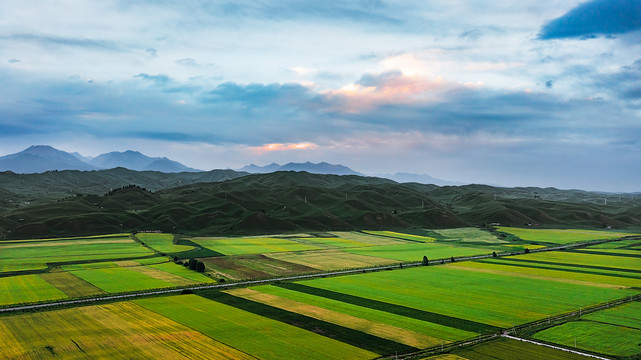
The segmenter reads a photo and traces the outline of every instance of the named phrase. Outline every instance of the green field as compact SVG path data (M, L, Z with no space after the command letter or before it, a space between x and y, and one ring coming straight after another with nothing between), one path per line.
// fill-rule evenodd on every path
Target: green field
M534 344L506 338L501 339L481 344L462 350L456 351L451 354L431 357L427 359L434 360L528 360L535 359L558 360L588 360L592 358L568 352Z
M641 302L637 302L633 302L620 306L600 311L586 315L582 318L589 320L595 321L626 327L634 328L641 331Z
M528 241L556 244L565 244L597 240L614 239L626 236L637 235L635 234L618 232L589 230L569 229L562 230L556 229L536 229L524 228L502 227L497 227L497 230L517 236L523 240Z
M576 342L576 348L616 356L628 356L636 354L640 352L639 345L641 342L641 330L637 329L590 321L575 321L541 331L534 335L535 339L556 343L567 347L574 348Z
M137 304L198 331L214 339L234 348L261 359L294 359L302 356L306 359L327 359L334 358L367 359L377 357L377 354L363 350L353 346L277 321L194 295L182 295L136 300Z
M174 235L170 234L154 233L137 233L135 236L142 242L147 246L148 246L159 252L168 253L177 253L194 249L195 248L191 246L181 245L177 245L173 243Z
M277 238L257 238L217 238L213 239L203 238L193 238L192 241L206 248L225 255L256 254L280 252L313 250L322 249L316 246L306 245L295 241Z
M62 299L67 297L67 295L37 275L22 275L18 276L0 278L0 305L12 304Z
M322 250L318 251L292 252L268 254L269 257L319 270L339 270L343 269L367 267L385 265L397 263L395 259L388 259L366 255L362 255L336 250Z
M361 243L380 246L381 245L387 245L404 244L408 242L400 239L370 235L363 232L353 232L335 231L330 232L340 238L356 241Z
M300 238L295 240L301 243L319 247L336 248L350 248L359 247L374 246L370 244L357 241L334 237L335 238L324 238L313 237L309 238Z
M26 270L37 268L46 268L48 263L61 263L73 261L85 261L105 259L115 259L132 258L153 255L152 251L142 246L129 238L102 238L88 239L83 238L67 240L31 241L23 243L0 243L0 268L5 271Z
M175 286L174 284L154 278L127 268L120 267L108 268L85 270L80 270L71 272L76 276L86 281L107 292L123 292L159 288Z
M417 242L433 242L436 240L435 238L416 235L402 233L389 231L364 231L362 232L369 234L388 237Z
M151 265L148 267L155 269L161 270L165 272L173 274L193 281L197 283L205 283L214 282L216 281L202 274L180 265L175 264L172 262L168 262L166 263Z
M441 230L430 230L440 236L439 241L447 241L470 242L476 242L493 244L506 243L506 241L498 239L495 235L477 228L468 227L468 228L443 229Z
M434 259L485 254L491 254L493 250L480 248L468 247L460 247L439 243L408 243L410 244L392 245L371 247L354 249L345 249L344 251L354 254L372 256L387 259L403 261L421 261L424 255L430 259Z
M260 293L272 295L282 299L286 299L298 302L303 305L319 307L339 314L339 319L350 317L368 320L375 323L384 324L395 327L399 329L407 329L430 337L426 343L421 343L422 347L426 347L440 344L443 342L456 341L475 336L474 333L454 328L391 313L384 311L356 305L344 302L276 286L266 286L251 287L252 290ZM348 324L357 322L348 318Z
M516 277L507 275L475 272L450 268L446 266L434 266L340 277L309 280L298 283L307 287L305 291L314 295L325 296L323 291L314 292L313 288L328 290L333 293L343 294L377 301L372 306L400 305L414 309L435 313L449 317L443 325L455 327L457 319L501 327L509 327L517 324L544 318L548 316L572 310L578 307L608 301L637 293L627 290L597 287L539 279ZM344 301L353 302L353 298L345 297Z

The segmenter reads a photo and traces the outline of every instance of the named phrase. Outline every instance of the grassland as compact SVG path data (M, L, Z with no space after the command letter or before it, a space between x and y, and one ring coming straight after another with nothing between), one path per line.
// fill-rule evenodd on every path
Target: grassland
M423 242L427 243L428 242L433 242L437 239L430 237L422 236L402 233L390 231L362 231L365 233L375 235L401 239L410 241Z
M444 258L485 254L491 254L493 250L473 247L461 247L438 243L410 243L408 244L381 246L353 249L347 249L343 251L354 254L363 255L402 261L421 261L424 255L431 259Z
M160 280L124 267L117 267L115 268L106 268L74 271L73 274L103 290L110 293L117 292L123 292L175 286L175 284Z
M438 235L438 241L466 242L496 244L505 243L507 241L498 239L495 235L477 228L469 227L465 228L444 229L436 230L430 230Z
M440 266L415 268L395 271L356 275L336 278L318 279L300 282L302 285L379 302L378 307L386 303L444 315L453 319L459 318L464 321L473 321L484 324L501 327L509 327L517 324L544 318L549 315L556 314L571 310L579 306L585 306L631 295L636 292L627 290L597 287L538 279L515 277L508 275L472 272ZM441 324L456 327L455 319L452 324L445 323Z
M336 300L275 286L259 286L250 289L255 292L277 297L276 303L286 300L295 301L299 308L313 307L315 309L319 308L339 315L334 317L336 321L345 322L348 327L353 323L363 322L375 324L371 327L382 324L399 329L406 329L406 336L396 337L401 331L394 331L394 340L411 346L426 347L452 341L461 340L475 335L474 333L417 319ZM261 301L259 295L252 298ZM366 331L370 328L366 325L362 331ZM424 336L418 336L410 333L417 333ZM345 321L348 317L351 321ZM274 302L273 298L269 301Z
M366 255L362 255L336 250L321 250L319 251L291 252L287 253L280 253L268 254L269 257L292 263L294 263L320 270L328 270L326 271L354 268L392 264L398 262L393 259L388 259Z
M174 235L170 234L154 233L138 233L134 236L146 245L150 247L159 252L166 253L177 253L187 251L194 249L194 247L185 245L177 245L173 243L174 239Z
M0 278L0 305L32 302L63 299L67 297L67 295L37 275L22 275L16 276Z
M152 251L142 246L129 238L106 238L87 239L83 238L66 240L31 241L23 243L0 243L0 269L7 271L25 270L47 268L47 264L54 263L62 263L74 261L86 261L108 259L132 258L153 255Z
M69 359L84 358L88 359L109 358L150 359L256 359L251 356L206 336L188 327L129 302L123 302L114 304L84 307L10 316L0 317L0 358L9 359Z
M202 238L193 238L192 241L206 248L225 255L255 254L294 251L316 250L321 248L303 244L291 240L276 238L262 238L257 237L253 238L218 238L214 239Z
M626 236L636 235L637 234L628 233L605 231L570 229L561 230L555 229L536 229L524 228L502 227L497 227L497 230L517 236L523 240L528 241L556 244L565 244L595 240L599 240L614 239Z
M323 248L323 247L332 248L350 248L359 247L374 246L374 245L357 241L334 237L335 238L324 238L312 237L310 238L302 238L296 239L297 242Z
M379 246L382 245L388 245L403 244L407 242L400 239L389 238L389 237L374 236L361 232L332 231L331 233L335 235L340 238L345 239L356 241L364 244L375 245Z
M551 342L573 348L575 347L575 341L577 348L610 355L619 356L629 356L639 353L639 345L641 337L641 330L633 328L626 327L591 321L575 321L541 331L534 335L535 339Z
M589 314L583 317L584 319L606 323L621 326L633 328L641 331L641 302L634 302L613 308Z
M299 358L303 356L307 359L318 359L339 358L362 359L375 358L377 354L277 321L194 295L182 295L136 300L136 303L152 311L176 321L243 352L262 359L272 359Z
M478 345L446 355L442 355L426 358L432 360L528 360L535 359L558 360L589 360L589 357L584 356L568 352L512 339L503 338L498 340L485 343Z

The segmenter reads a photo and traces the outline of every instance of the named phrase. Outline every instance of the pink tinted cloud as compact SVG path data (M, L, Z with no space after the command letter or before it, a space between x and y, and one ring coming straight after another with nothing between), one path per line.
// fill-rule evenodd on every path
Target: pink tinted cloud
M293 150L310 150L317 149L318 145L308 142L303 142L301 143L285 143L287 144L280 143L276 143L266 144L262 146L254 147L252 148L254 151L261 152L284 151Z

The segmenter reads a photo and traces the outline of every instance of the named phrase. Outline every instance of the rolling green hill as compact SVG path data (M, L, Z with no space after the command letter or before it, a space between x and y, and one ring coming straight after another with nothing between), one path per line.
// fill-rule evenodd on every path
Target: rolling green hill
M606 205L595 201L604 194L572 190L525 188L514 189L477 185L439 187L414 183L400 184L382 178L354 176L320 175L301 172L283 172L249 175L222 170L205 173L170 174L131 171L122 168L102 171L64 171L32 175L0 174L4 189L0 189L0 236L8 238L24 238L81 235L142 230L162 230L167 232L196 234L246 234L306 230L402 229L411 230L447 228L492 223L514 226L537 224L548 226L637 228L641 222L641 202L627 196L620 203L616 197ZM540 198L531 196L536 191ZM574 200L553 200L563 198Z

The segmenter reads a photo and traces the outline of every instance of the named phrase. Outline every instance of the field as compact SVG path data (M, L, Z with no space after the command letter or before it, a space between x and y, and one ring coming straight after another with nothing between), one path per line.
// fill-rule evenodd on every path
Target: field
M129 302L122 302L114 304L84 307L10 316L0 317L0 358L9 359L37 359L60 358L64 359L87 358L121 358L126 357L132 359L256 359L251 356L206 336L197 331Z
M146 245L150 247L159 252L166 253L177 253L187 251L194 249L195 248L191 246L181 245L177 245L173 243L174 235L170 234L148 233L138 233L134 236Z
M363 302L368 306L378 308L385 307L395 312L397 306L409 307L418 316L429 316L425 313L436 313L435 318L440 324L474 332L483 332L491 330L495 327L510 327L517 324L545 318L549 315L566 312L580 306L585 306L631 295L636 293L629 290L597 287L539 279L517 277L500 274L482 273L451 268L447 266L434 266L333 278L308 280L296 283L296 290L319 296L327 297L352 303L361 299L372 300Z
M485 343L462 350L456 351L451 354L434 356L426 359L433 360L528 360L535 359L558 360L589 360L589 357L551 348L511 339L503 338L501 339Z
M381 246L353 249L346 249L345 252L360 255L372 256L387 259L402 261L421 261L424 255L430 259L434 259L485 254L491 254L493 250L473 247L459 247L446 244L436 243L410 243L408 244Z
M362 231L365 233L369 234L389 237L418 242L434 242L435 238L416 235L402 233L389 231Z
M321 248L315 246L307 245L291 240L276 238L224 238L220 239L194 238L190 240L206 248L225 255L256 254L279 252L295 251L316 250Z
M333 250L316 251L296 252L268 254L269 257L292 263L294 263L310 267L314 269L331 271L336 270L394 264L398 262L393 259L388 259L365 255L361 255L343 251Z
M628 236L636 235L637 234L605 231L596 231L573 229L562 230L518 228L508 227L497 227L497 230L517 236L523 240L528 241L556 244L565 244L595 240L613 239Z
M347 358L354 359L367 359L376 357L376 354L293 326L194 295L184 295L138 300L134 301L139 305L198 331L203 334L241 351L261 359L288 359L298 358L302 355L307 359Z
M40 301L62 299L67 297L67 295L37 275L22 275L18 276L0 278L0 305L5 305L9 304L35 302Z
M495 235L477 228L458 228L454 229L430 230L438 236L438 241L467 242L494 244L505 243L507 241L498 239Z
M127 237L108 237L61 239L52 240L0 243L0 270L5 271L12 271L42 269L47 268L50 263L62 263L108 259L134 258L153 255L152 251L144 247Z

